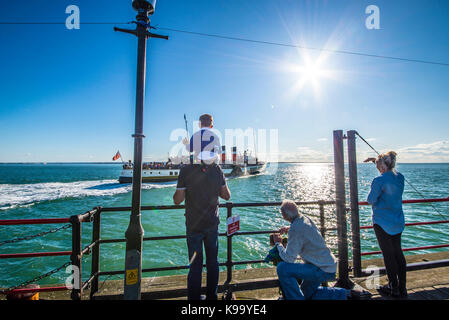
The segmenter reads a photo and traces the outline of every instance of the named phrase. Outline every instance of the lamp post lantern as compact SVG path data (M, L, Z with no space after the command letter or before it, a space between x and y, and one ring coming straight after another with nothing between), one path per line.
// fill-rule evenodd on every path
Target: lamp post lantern
M145 91L146 51L146 43L148 38L157 38L168 39L168 37L155 34L148 31L150 20L148 16L154 13L156 0L133 0L132 6L138 13L136 17L136 29L132 30L117 28L113 30L136 35L138 40L136 100L135 127L135 132L132 136L134 139L134 161L132 187L132 207L129 225L125 233L126 243L125 269L124 280L124 299L129 300L140 300L141 296L142 253L143 236L144 232L141 223L141 198L142 176L142 148L144 135L143 132L143 114Z

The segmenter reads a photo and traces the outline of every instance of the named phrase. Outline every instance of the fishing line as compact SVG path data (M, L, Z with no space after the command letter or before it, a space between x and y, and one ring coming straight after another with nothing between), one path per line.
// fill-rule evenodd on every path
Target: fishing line
M380 155L380 153L373 147L360 135L359 134L356 130L355 133L355 134L361 138L377 155Z
M421 198L425 199L426 197L404 176L404 179L407 183ZM359 137L378 155L380 155L380 153L373 147L356 131L355 134ZM432 202L429 202L429 203L436 212L438 214L445 220L446 220L449 218L443 214L436 208Z

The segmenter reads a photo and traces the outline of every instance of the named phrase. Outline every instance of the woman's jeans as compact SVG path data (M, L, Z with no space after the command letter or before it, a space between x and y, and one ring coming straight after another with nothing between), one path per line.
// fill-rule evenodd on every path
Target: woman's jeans
M214 228L195 233L187 232L187 242L189 258L189 262L196 251L196 255L191 263L187 279L188 295L188 300L200 300L203 263L203 242L206 256L207 278L207 292L206 299L211 300L217 300L217 294L219 273L218 256L218 228L214 226Z
M379 245L383 255L386 270L389 282L390 288L398 288L403 291L406 287L406 261L402 250L401 243L401 233L394 235L390 235L383 230L379 225L375 224L374 229Z
M294 263L280 262L277 266L277 271L282 291L286 300L347 300L347 289L332 287L322 287L319 285L323 282L335 280L335 273L326 273L319 268L309 263ZM301 281L301 285L297 284Z

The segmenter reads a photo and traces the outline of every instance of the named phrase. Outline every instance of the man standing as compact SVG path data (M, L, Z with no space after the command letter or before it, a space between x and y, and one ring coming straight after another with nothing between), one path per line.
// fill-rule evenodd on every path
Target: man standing
M203 260L203 244L205 249L207 273L207 292L206 299L211 300L217 300L218 279L219 275L218 256L218 235L219 213L218 206L220 197L226 200L230 200L230 192L227 186L223 172L216 162L217 154L208 150L199 149L198 158L203 164L192 164L183 166L180 171L176 191L173 197L174 203L177 205L185 200L186 233L190 267L187 282L189 300L200 300Z
M279 233L288 233L288 243L285 249L278 234L274 234L274 240L280 256L283 261L277 264L277 271L280 284L286 300L332 300L363 299L368 298L372 295L368 291L347 290L343 288L331 287L324 287L320 286L321 283L334 280L336 275L337 263L334 256L326 245L324 240L312 220L304 215L300 214L296 205L292 200L284 200L280 208L281 213L284 219L290 222L290 226L284 227L279 230ZM295 263L298 256L302 258L303 263Z

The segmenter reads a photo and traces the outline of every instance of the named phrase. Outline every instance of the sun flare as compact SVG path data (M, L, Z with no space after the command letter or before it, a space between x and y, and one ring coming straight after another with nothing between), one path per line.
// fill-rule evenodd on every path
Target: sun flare
M322 92L324 85L327 80L335 78L335 72L329 68L327 64L326 65L327 56L323 54L314 59L307 54L303 54L300 62L289 63L285 63L283 68L291 75L293 85L290 89L291 96L296 96L303 91L306 92L312 89L315 98L319 98Z

